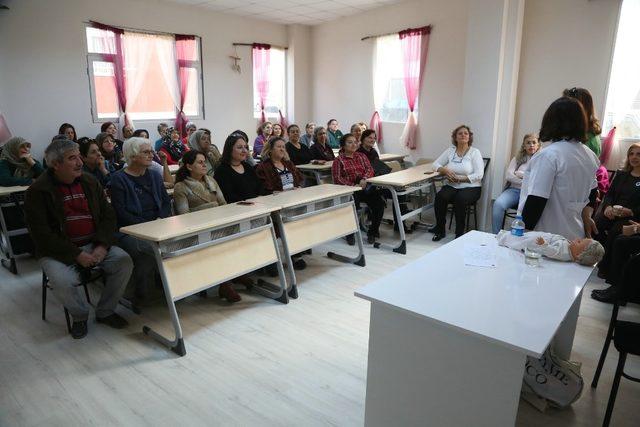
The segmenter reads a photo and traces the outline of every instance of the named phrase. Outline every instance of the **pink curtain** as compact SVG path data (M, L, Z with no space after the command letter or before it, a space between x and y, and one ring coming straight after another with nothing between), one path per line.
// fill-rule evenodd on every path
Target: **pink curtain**
M417 98L421 88L426 64L429 37L431 29L431 26L421 28L402 30L399 35L403 58L404 77L403 79L410 112L401 139L406 147L410 149L417 149L417 144L416 132L417 130L417 119L414 112Z
M125 63L122 39L125 31L119 28L95 22L91 22L93 27L104 31L104 36L101 44L105 53L101 54L103 61L112 63L114 68L115 84L120 110L124 117L124 125L132 125L127 115L126 109L127 105L126 86L126 77L124 63Z
M382 122L378 111L375 111L372 116L370 122L370 126L368 126L376 132L377 141L380 145L383 142L382 137L383 139L382 132Z
M283 134L286 136L287 129L289 125L289 123L282 113L283 112L279 109L278 111L279 115L279 123L281 126L283 130Z
M602 142L602 149L600 157L601 164L605 165L608 161L611 155L613 148L615 139L616 127L613 127L609 132Z
M270 55L270 45L254 43L252 48L253 58L253 73L256 90L258 92L261 114L261 120L260 124L264 123L266 119L264 108L266 103L269 92L269 77Z
M193 67L189 67L191 61L196 60L196 45L195 36L191 35L181 35L175 34L175 40L177 64L180 99L179 111L176 117L175 127L180 130L181 137L187 136L185 126L188 121L186 115L183 110L184 108L186 97L190 82L190 71Z
M9 129L5 119L4 115L0 113L0 145L1 145L5 142L12 137L12 135Z

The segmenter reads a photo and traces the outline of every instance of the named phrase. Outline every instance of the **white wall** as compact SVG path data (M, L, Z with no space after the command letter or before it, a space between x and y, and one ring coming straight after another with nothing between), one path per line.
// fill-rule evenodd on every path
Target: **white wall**
M304 133L304 125L311 120L311 104L313 95L311 90L312 74L311 29L309 26L297 25L287 25L288 43L289 48L287 53L288 79L287 106L289 122L298 124Z
M240 75L231 70L228 55L233 52L231 44L235 42L259 42L287 45L287 26L236 16L224 15L199 8L151 0L112 0L107 3L99 0L22 0L9 3L11 11L0 16L0 111L4 112L14 135L22 135L33 142L35 154L39 156L62 122L73 123L79 135L95 136L99 131L99 124L92 123L86 61L85 21L94 20L114 25L151 30L200 35L202 39L205 120L195 122L209 128L214 132L214 141L220 146L228 133L238 128L243 129L251 136L255 133L256 121L252 116L253 97L250 47L238 47L242 70ZM155 138L155 122L149 123L137 122L137 127L147 127Z
M525 9L515 128L513 138L514 149L520 145L523 135L530 132L538 132L543 114L551 102L561 96L562 90L576 86L589 89L594 99L594 105L598 116L602 118L618 15L621 0L526 0Z
M437 156L450 142L450 131L461 121L463 83L464 79L467 18L467 0L452 0L445 2L434 0L422 0L384 7L314 27L312 31L313 57L313 117L319 123L326 124L329 118L338 118L342 131L348 131L352 123L360 121L369 122L373 111L372 68L372 57L374 41L360 41L363 36L398 31L405 28L432 25L425 79L420 97L419 130L420 147L412 153L414 158ZM392 124L383 124L384 145L380 149L387 152L408 152L398 141L404 125Z

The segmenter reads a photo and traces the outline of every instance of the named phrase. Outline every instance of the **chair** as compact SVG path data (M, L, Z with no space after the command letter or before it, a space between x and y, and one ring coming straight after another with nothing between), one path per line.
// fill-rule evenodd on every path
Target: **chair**
M81 275L81 281L77 286L82 286L84 289L87 302L92 305L87 285L103 277L103 269L95 268L90 270L85 270ZM52 289L49 284L49 280L43 269L42 278L42 320L46 322L46 312L47 290ZM70 334L71 330L71 324L69 312L66 307L63 307L68 331Z
M517 210L515 209L507 209L504 214L503 217L502 225L502 229L505 229L505 224L506 218L508 218L515 219L517 215Z
M622 283L618 285L617 297L613 307L611 319L603 348L591 386L596 389L610 344L612 340L616 349L619 353L619 358L603 422L604 427L609 426L621 377L623 377L635 382L640 382L640 378L632 377L624 372L625 363L628 354L640 356L640 323L617 320L620 305L628 303L640 303L640 287L635 279L640 269L640 254L636 254L625 264Z
M470 230L469 229L470 218L473 214L474 222L474 229L477 229L478 224L477 219L477 202L466 206L465 211L465 232ZM453 221L453 217L454 213L453 210L453 206L449 206L448 211L450 212L449 225L449 230L451 229ZM483 170L483 174L486 174L487 169L490 162L490 158L483 158L484 165Z

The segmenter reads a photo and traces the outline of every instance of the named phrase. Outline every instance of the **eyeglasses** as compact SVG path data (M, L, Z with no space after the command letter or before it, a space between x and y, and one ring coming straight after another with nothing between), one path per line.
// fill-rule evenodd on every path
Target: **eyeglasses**
M147 156L153 156L154 152L153 150L143 150L142 152L141 150L139 154Z

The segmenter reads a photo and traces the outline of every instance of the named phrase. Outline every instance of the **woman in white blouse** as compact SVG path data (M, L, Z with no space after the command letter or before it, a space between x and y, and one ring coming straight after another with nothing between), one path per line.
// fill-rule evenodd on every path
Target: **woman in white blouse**
M479 150L472 147L473 139L473 134L468 126L462 124L452 131L452 142L453 146L444 151L433 164L434 169L441 175L446 178L446 183L436 195L434 207L437 224L428 231L434 233L433 241L440 241L445 235L447 205L452 203L456 221L456 238L464 234L465 226L465 210L467 206L473 204L481 197L481 183L484 171L484 164L482 156Z
M507 209L512 209L518 207L521 186L525 171L528 167L528 162L540 147L538 136L535 134L525 134L522 144L517 154L510 162L506 172L506 187L494 202L492 212L492 230L495 235L501 230L504 216Z

